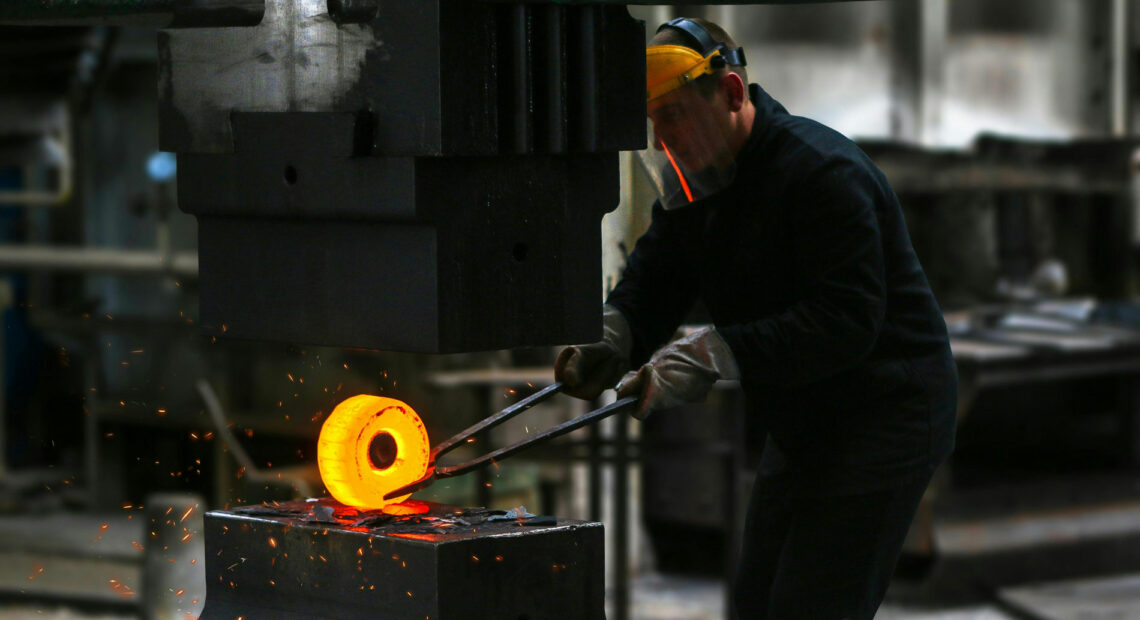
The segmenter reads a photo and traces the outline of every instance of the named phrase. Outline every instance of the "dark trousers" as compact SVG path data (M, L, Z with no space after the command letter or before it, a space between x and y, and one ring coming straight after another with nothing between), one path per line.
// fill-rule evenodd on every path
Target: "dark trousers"
M750 502L735 593L738 615L743 620L809 619L814 620L872 620L886 592L910 524L930 477L893 488L868 494L827 497L802 497L796 494L784 474L758 476Z

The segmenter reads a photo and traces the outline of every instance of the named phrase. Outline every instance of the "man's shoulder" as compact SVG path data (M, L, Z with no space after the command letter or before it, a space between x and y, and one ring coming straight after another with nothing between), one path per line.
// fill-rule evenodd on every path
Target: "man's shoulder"
M765 160L771 171L792 184L800 183L817 184L830 179L840 179L847 182L859 179L876 182L880 174L878 169L866 154L851 140L839 132L812 119L784 114L772 123Z
M773 144L777 149L778 160L802 170L827 167L843 161L860 166L867 163L865 156L855 143L839 132L812 119L797 116L787 115L774 120L773 127Z

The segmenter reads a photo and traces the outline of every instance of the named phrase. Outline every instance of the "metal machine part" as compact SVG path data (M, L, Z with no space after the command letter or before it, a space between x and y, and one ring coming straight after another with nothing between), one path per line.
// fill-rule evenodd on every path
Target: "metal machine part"
M618 203L617 151L642 147L642 27L621 7L530 6L447 1L377 3L376 18L365 24L345 23L368 12L368 3L337 3L340 24L324 0L269 0L262 25L250 30L172 30L159 33L161 147L179 153L180 207L199 218L203 325L215 335L421 352L453 352L592 341L600 330L595 284L600 276L600 218Z
M35 0L4 2L0 7L0 23L61 26L76 25L123 25L154 26L166 28L211 28L253 26L260 22L264 11L265 0Z
M395 619L541 618L592 619L604 617L603 527L598 523L565 520L481 509L463 509L434 505L425 513L399 517L379 511L361 512L326 500L208 512L205 517L207 598L202 618L333 618L377 616Z

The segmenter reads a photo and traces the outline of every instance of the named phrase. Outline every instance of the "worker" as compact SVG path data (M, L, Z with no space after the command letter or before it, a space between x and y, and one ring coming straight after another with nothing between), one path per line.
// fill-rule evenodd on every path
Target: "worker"
M873 162L847 138L815 121L793 115L756 84L748 84L744 52L720 26L700 19L679 18L661 26L647 50L647 101L651 145L639 155L659 193L648 230L637 243L620 280L603 307L604 336L602 342L566 347L556 359L556 376L569 394L592 400L617 383L618 397L639 396L635 418L704 399L717 379L738 380L745 394L750 424L763 425L767 438L749 505L734 600L741 619L872 619L886 592L910 524L935 469L953 450L957 378L943 318L909 239L897 197ZM699 301L713 324L667 342Z

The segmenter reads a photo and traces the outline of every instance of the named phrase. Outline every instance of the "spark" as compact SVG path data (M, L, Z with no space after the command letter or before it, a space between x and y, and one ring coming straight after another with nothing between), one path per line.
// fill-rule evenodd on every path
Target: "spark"
M134 593L131 588L116 579L109 579L110 589L118 594L123 598L132 598Z

